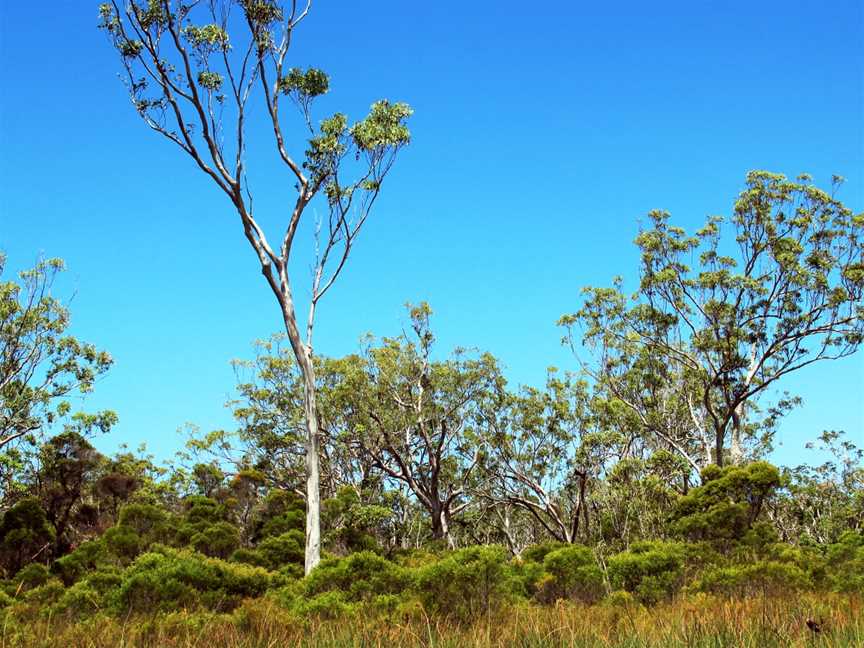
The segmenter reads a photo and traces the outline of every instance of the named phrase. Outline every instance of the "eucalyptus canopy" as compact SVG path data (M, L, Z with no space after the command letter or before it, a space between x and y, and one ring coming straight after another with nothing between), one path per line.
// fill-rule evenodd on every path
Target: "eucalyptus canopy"
M319 436L313 355L313 332L317 306L340 274L398 153L411 137L405 123L412 110L405 104L377 100L366 118L351 124L346 115L338 112L316 122L312 115L315 100L330 90L329 76L320 69L291 67L288 53L297 28L308 16L312 4L271 0L118 0L100 5L101 27L118 53L131 102L146 125L184 153L225 195L238 216L244 236L254 250L262 273L277 302L295 359L304 381L307 529L306 572L320 560ZM285 225L274 244L267 238L254 205L250 179L249 136L253 102L259 101L272 132L272 145L286 172L286 183L294 188L294 196L278 211ZM305 323L297 315L291 256L299 226L317 199L323 215L316 223L313 268ZM285 101L292 103L298 118L291 129L282 111Z

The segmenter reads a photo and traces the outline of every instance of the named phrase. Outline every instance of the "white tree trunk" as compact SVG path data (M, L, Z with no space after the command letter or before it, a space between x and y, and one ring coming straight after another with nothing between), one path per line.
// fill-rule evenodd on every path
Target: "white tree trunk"
M306 485L306 536L305 559L305 574L308 575L320 562L321 541L320 536L320 469L319 465L320 449L319 426L316 402L314 366L310 357L307 364L303 369L304 389L304 407L306 420L307 434L305 451L307 480Z

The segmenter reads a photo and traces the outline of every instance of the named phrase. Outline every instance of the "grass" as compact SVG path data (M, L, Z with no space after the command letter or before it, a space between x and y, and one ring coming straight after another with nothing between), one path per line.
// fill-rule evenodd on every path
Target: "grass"
M75 623L67 620L42 618L26 620L7 615L0 640L0 648L34 647L57 648L268 648L284 647L311 648L381 648L397 646L432 648L564 648L711 648L864 647L864 603L860 597L810 593L790 595L728 599L705 596L684 598L648 609L639 606L583 605L564 603L548 607L526 605L510 608L506 613L479 621L468 627L428 618L421 613L410 618L384 619L361 616L331 620L296 619L270 599L250 600L229 616L181 611L156 617L119 619L102 615ZM822 632L815 634L805 625L808 617L822 622Z

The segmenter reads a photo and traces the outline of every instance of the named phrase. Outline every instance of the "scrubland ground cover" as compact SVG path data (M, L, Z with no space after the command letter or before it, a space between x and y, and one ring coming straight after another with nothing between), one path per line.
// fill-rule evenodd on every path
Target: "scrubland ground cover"
M98 615L85 622L73 623L55 618L5 626L0 647L41 646L48 648L158 648L261 648L279 646L306 648L438 647L521 648L712 648L851 647L864 645L864 608L859 596L798 594L757 596L740 599L702 595L686 597L650 608L617 601L595 605L568 602L549 607L517 605L464 625L415 613L384 618L355 614L336 619L299 618L271 599L248 600L230 614L211 614L181 610L142 620ZM817 616L821 632L815 633L807 625L807 620Z

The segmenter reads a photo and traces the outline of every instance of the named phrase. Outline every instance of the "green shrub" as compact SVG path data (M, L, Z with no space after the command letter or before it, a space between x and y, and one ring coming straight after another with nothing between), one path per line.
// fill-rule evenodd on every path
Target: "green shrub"
M411 582L410 575L404 568L370 551L366 551L349 555L345 558L324 560L307 577L303 583L305 594L313 597L326 592L340 592L346 602L368 602L378 595L399 595L409 588Z
M559 599L570 599L591 602L598 600L603 595L603 574L596 562L590 549L580 545L570 545L548 552L543 559L543 575L537 589L537 598L543 602L553 602Z
M512 599L519 586L512 567L509 563L507 551L501 546L472 546L455 552L417 570L416 588L426 610L459 622L468 622L483 615L494 612Z
M547 554L553 551L567 546L566 544L556 541L548 541L546 542L531 546L524 550L521 555L521 559L526 562L533 562L542 564Z
M73 619L90 615L105 609L109 604L111 596L122 583L122 576L118 569L108 569L98 571L66 588L52 609L53 614L69 617Z
M532 598L538 595L538 589L542 584L545 573L542 562L527 561L520 559L515 559L512 563L512 570L514 578L519 585L519 595L528 598Z
M305 503L294 494L283 490L274 489L267 494L263 508L258 511L252 523L252 539L257 542L266 537L278 536L293 530L303 532L305 525Z
M828 581L833 589L840 592L855 593L864 593L864 536L861 532L847 531L840 537L839 542L829 546L826 557L827 563Z
M199 607L221 611L233 609L244 597L260 596L271 584L271 576L263 569L206 557L190 551L158 547L157 550L142 555L126 570L116 596L115 605L119 612L146 612L175 609L179 607Z
M757 519L766 500L774 494L781 484L780 472L773 466L765 462L754 462L746 465L737 465L720 468L715 465L707 466L702 472L703 484L679 499L672 514L671 519L675 533L693 541L708 541L728 546L734 541L742 539Z
M63 583L58 579L54 578L50 578L42 584L27 591L22 596L23 600L40 608L46 608L54 604L62 595L65 590Z
M0 590L0 609L4 608L14 603L14 598L7 593L3 590Z
M777 594L811 588L812 582L806 573L795 565L773 561L764 561L753 564L741 566L718 567L707 570L690 588L695 591L738 596L744 596L756 593L770 593Z
M17 591L27 591L46 584L49 580L51 575L47 567L38 563L31 563L20 570L12 579Z
M238 528L225 521L220 521L201 530L190 539L189 544L197 551L209 557L227 559L240 545L240 534Z
M265 566L273 570L289 564L303 565L305 553L305 537L303 531L292 529L280 535L268 537L259 543L257 550L265 561Z
M117 524L105 532L102 537L106 551L116 557L123 564L129 564L139 555L155 544L173 543L177 532L176 523L163 508L150 504L135 503L124 506L121 510Z
M174 526L168 513L163 509L152 504L132 503L125 506L121 509L118 521L118 525L134 530L147 544L168 542L174 530Z
M292 611L301 618L314 617L320 619L336 619L350 616L357 611L356 607L348 602L345 593L336 590L324 592L310 598L297 599L292 606Z
M128 564L146 549L146 543L133 529L119 524L106 530L102 537L105 548L114 556L119 558L121 563Z
M230 561L259 567L268 568L268 562L261 552L256 549L240 548L233 552L230 558Z
M97 568L98 565L106 560L106 553L104 539L84 542L72 552L56 560L52 566L52 571L59 576L65 585L69 586Z
M44 509L36 498L25 498L18 502L3 514L0 524L0 561L8 573L16 573L36 555L52 544L56 537L55 529L48 520Z
M630 550L611 557L608 562L608 571L611 584L614 589L622 589L635 595L640 602L650 605L672 596L680 589L683 579L686 547L678 543L656 542L640 542L633 545Z

